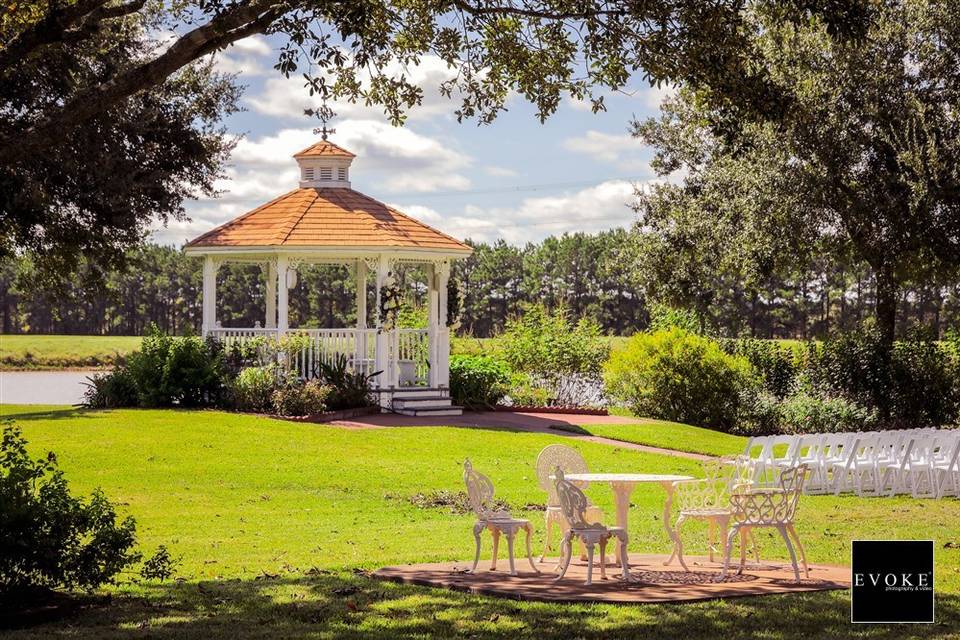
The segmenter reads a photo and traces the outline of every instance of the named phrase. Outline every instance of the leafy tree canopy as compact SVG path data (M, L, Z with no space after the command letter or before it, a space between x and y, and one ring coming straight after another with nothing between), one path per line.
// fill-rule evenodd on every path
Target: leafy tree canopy
M603 109L603 91L622 89L637 72L650 83L683 82L701 86L720 111L768 113L783 104L761 64L752 31L760 26L746 17L760 8L775 21L801 25L815 16L833 36L860 36L869 17L867 0L842 3L827 0L660 0L621 3L601 0L349 0L18 0L0 12L0 229L4 252L30 248L66 269L80 252L106 260L119 258L122 249L137 243L151 223L182 215L181 201L198 193L209 193L228 147L214 126L220 117L234 108L235 88L196 63L252 34L274 34L282 45L275 68L285 76L302 75L309 91L320 99L343 98L381 106L396 124L423 95L407 71L425 55L437 55L457 73L439 88L458 102L457 117L489 122L502 110L512 91L534 103L542 119L555 111L564 95L591 101L594 109ZM150 37L173 32L175 40L162 46Z
M719 268L734 268L746 278L760 279L786 264L798 264L818 252L852 255L870 266L877 278L876 316L888 345L893 340L898 293L906 282L931 280L960 268L960 72L960 6L944 0L905 0L881 5L864 41L856 44L831 38L826 23L816 18L804 24L785 24L758 10L748 17L756 23L753 49L763 53L757 62L790 106L764 119L737 117L713 105L700 88L689 86L666 106L660 118L635 123L634 133L658 149L655 167L664 175L680 170L685 175L681 184L666 184L639 195L638 208L648 258L643 263L648 283L659 279L673 296L697 300L703 276ZM714 136L719 127L736 135Z

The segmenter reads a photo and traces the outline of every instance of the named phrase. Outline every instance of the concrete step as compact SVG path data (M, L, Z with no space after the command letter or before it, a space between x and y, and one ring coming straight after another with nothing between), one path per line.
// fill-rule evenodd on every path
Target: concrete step
M420 417L445 416L459 416L463 414L462 407L449 405L434 405L430 406L424 406L413 408L394 409L394 412L400 415Z
M449 397L449 389L445 388L411 387L403 387L405 388L387 389L382 389L381 393L390 393L392 398L397 399L404 399L408 398L412 399L441 397L445 398Z
M397 398L395 396L392 400L392 405L394 409L399 409L438 406L451 406L452 402L449 397L441 396L418 396L414 397Z

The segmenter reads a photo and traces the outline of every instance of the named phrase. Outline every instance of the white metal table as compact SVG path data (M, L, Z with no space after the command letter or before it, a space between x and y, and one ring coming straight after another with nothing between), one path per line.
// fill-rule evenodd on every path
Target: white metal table
M694 479L690 476L678 475L646 474L634 473L571 473L564 476L567 480L587 482L604 482L610 485L615 497L617 525L628 531L628 517L631 494L636 485L647 483L659 483L666 493L663 516L663 524L669 538L675 549L679 537L671 525L671 512L674 482Z

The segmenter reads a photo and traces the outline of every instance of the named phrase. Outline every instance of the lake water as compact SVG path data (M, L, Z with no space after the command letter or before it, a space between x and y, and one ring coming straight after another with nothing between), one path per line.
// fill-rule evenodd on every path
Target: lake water
M84 383L95 371L45 371L31 372L0 372L0 403L7 404L76 404L81 402L85 388Z

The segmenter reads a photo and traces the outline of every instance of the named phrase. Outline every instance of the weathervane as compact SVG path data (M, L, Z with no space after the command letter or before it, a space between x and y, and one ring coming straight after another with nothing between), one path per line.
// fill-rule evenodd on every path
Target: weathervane
M327 123L335 117L336 113L324 102L320 107L314 110L307 110L306 114L316 116L322 123L322 127L315 128L313 131L314 134L321 134L322 140L327 140L328 135L336 133L336 129L327 127Z

